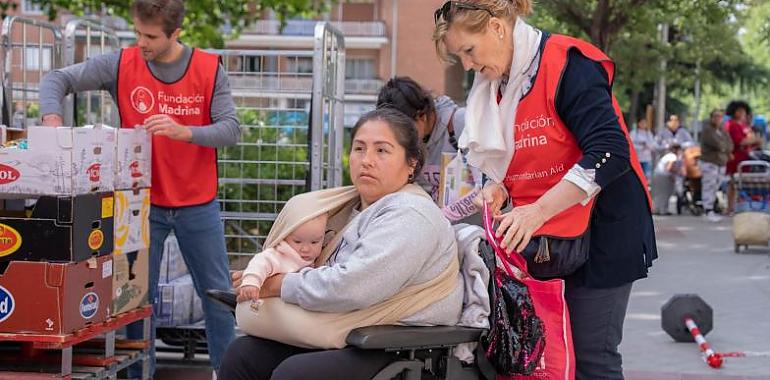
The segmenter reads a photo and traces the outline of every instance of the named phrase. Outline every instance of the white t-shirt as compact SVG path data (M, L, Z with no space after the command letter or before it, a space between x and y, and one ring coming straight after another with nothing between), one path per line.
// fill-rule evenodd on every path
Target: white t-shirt
M666 169L670 165L668 164L673 164L672 169L676 170L676 162L679 160L676 154L672 152L669 152L662 157L658 162L653 173L657 175L668 176L672 176L675 174Z

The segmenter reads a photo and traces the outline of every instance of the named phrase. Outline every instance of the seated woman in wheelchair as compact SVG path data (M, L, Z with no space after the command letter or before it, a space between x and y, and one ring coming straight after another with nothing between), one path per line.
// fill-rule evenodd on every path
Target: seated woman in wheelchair
M350 170L353 187L324 190L298 195L291 200L309 207L305 216L280 215L265 244L282 240L281 231L322 213L329 215L325 245L314 266L268 278L260 289L261 305L256 311L243 301L236 310L239 327L250 335L236 339L228 349L219 372L219 380L311 378L320 379L369 379L398 357L394 353L345 347L345 338L351 330L362 326L386 324L427 325L456 325L461 314L463 299L463 281L459 271L458 250L452 227L426 193L413 183L424 162L424 156L413 120L393 109L378 109L363 116L352 131ZM235 273L234 284L238 288L240 273Z

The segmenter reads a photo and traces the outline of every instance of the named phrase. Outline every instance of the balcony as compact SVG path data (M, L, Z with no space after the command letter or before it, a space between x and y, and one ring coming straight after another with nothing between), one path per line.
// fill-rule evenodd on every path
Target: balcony
M345 79L345 93L348 94L373 95L377 95L383 84L383 81L379 79Z
M299 36L313 36L315 27L318 21L314 20L288 20L283 30L280 29L280 21L276 20L258 20L256 23L246 28L242 33L247 34L272 35ZM336 28L342 32L347 37L384 37L386 33L385 24L379 21L356 22L348 21L337 22L330 22Z
M312 86L312 76L308 74L280 73L229 73L229 84L234 92L243 93L248 93L252 92L257 93L310 94ZM345 79L345 92L346 96L353 96L356 98L368 99L372 96L378 93L384 82L379 79Z
M229 46L256 48L301 49L313 47L313 38L315 25L321 21L311 20L288 20L282 31L280 21L276 20L258 20L252 25L243 30L239 38L229 43ZM330 23L345 35L345 44L347 48L362 49L378 49L388 43L385 24L380 21L355 22L351 21L335 21Z

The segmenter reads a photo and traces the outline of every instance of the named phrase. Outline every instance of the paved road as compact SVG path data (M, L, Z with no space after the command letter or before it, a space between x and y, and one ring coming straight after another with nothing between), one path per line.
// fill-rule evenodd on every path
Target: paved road
M709 223L700 218L685 216L673 216L656 218L657 239L660 257L653 268L649 278L636 283L632 293L624 331L625 335L621 350L624 356L624 365L629 379L741 379L747 376L752 379L770 379L770 358L727 359L722 370L711 369L700 358L699 350L695 344L674 343L660 328L660 306L675 293L697 293L714 308L714 330L706 337L717 351L770 351L770 250L758 246L739 254L733 253L732 224L729 218L718 224Z

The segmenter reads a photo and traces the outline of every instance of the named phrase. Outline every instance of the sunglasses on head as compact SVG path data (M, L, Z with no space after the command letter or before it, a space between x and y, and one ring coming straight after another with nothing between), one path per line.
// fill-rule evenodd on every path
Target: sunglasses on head
M491 17L495 17L491 10L483 6L477 5L471 3L455 1L446 1L443 5L434 12L434 23L437 24L439 20L443 18L446 22L450 22L451 14L453 8L459 10L467 10L484 11L488 13Z

